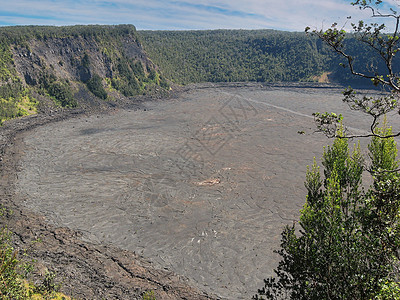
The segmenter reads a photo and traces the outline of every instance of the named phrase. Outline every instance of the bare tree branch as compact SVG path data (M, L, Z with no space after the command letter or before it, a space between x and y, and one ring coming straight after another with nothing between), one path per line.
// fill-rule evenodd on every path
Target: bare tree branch
M386 67L386 71L380 74L377 66L371 65L372 69L367 72L360 70L360 66L355 66L355 58L346 51L347 33L343 28L339 29L336 22L327 30L314 30L311 32L325 42L328 46L345 59L347 67L349 67L350 73L358 77L371 80L374 85L382 87L382 94L374 97L368 97L356 94L354 90L350 88L344 91L344 97L343 101L347 103L352 110L358 110L372 117L368 134L354 135L350 135L344 138L363 138L374 137L385 138L400 137L400 132L386 136L379 135L375 131L381 117L394 110L399 109L400 89L400 75L393 67L393 60L400 48L400 36L399 32L400 26L400 17L395 10L391 8L389 12L382 12L381 9L382 0L356 0L351 4L365 10L371 10L371 18L395 19L394 27L392 33L387 33L387 29L384 23L379 24L377 23L367 24L363 21L359 21L357 25L351 23L353 30L352 36L366 45L378 55ZM336 115L316 113L314 117L317 124L318 131L324 132L329 137L337 137L336 133L337 125L341 122ZM306 27L306 32L309 32L310 28ZM366 71L369 66L365 66Z

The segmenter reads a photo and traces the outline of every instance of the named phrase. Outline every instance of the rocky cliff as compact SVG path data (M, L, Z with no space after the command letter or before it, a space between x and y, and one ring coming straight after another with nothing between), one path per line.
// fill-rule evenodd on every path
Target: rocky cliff
M152 94L169 89L168 83L159 73L156 66L150 60L144 50L133 25L103 26L91 26L48 27L42 26L8 27L0 28L0 117L2 121L6 119L33 113L39 110L55 109L59 107L85 107L111 104L122 100L127 101L136 95Z

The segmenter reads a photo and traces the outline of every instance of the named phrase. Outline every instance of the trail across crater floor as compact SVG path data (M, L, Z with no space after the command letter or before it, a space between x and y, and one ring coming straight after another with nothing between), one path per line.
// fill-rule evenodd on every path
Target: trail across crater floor
M182 95L179 99L146 103L146 111L121 110L113 114L82 117L42 126L24 135L24 152L21 159L17 185L18 201L27 208L46 217L48 222L80 231L86 240L96 243L108 243L140 254L149 259L155 267L171 271L183 276L202 290L230 299L248 299L262 286L264 278L271 275L278 258L272 251L278 248L283 226L297 220L305 198L304 178L307 165L312 164L313 158L320 157L327 139L316 133L311 114L316 111L346 111L346 106L342 104L340 90L295 88L221 88L194 90ZM350 112L353 128L367 128L369 122Z

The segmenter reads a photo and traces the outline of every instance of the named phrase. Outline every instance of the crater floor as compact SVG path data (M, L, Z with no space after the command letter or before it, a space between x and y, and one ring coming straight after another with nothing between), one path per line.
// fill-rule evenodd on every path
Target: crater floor
M86 239L93 242L108 243L139 253L151 260L155 266L173 271L187 278L201 289L229 299L249 299L263 284L263 278L271 275L278 258L272 251L278 248L283 226L297 220L305 198L304 179L307 165L322 156L323 146L332 142L316 132L311 113L318 111L348 112L345 116L353 128L368 128L368 120L355 112L350 112L342 101L339 89L258 87L238 88L221 88L200 89L189 92L178 99L145 103L147 110L133 111L122 110L112 114L77 118L40 127L24 135L25 146L17 186L19 200L25 206L45 216L49 222L81 231Z

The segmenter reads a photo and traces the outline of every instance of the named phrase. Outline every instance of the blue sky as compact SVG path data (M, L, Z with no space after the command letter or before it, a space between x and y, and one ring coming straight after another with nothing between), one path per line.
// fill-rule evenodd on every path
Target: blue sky
M350 15L360 18L369 15L349 5L351 1L339 0L213 0L204 0L92 0L0 0L0 26L17 25L64 25L87 24L133 24L140 30L148 29L153 30L219 29L259 29L263 28L294 31L303 31L306 26L313 28L325 28L334 22L341 24L346 22L346 17ZM398 0L386 0L393 2Z

